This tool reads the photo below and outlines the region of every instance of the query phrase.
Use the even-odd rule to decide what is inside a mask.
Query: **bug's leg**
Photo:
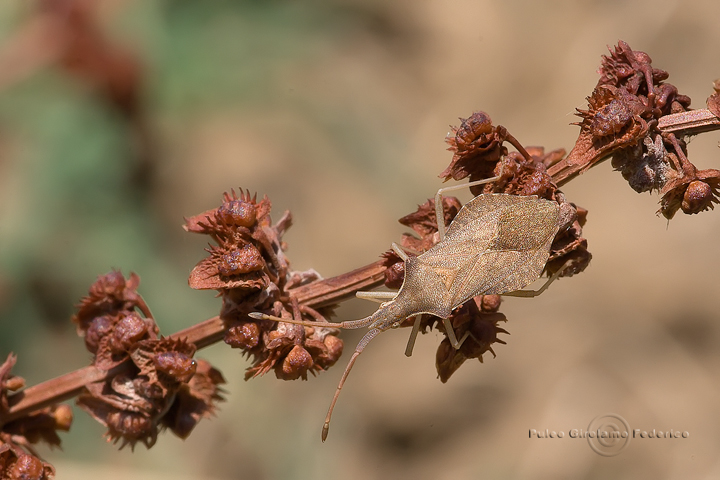
[[[398,292],[388,292],[382,291],[378,292],[372,291],[356,291],[356,297],[361,299],[370,300],[379,303],[383,303],[386,301],[394,299]]]
[[[507,292],[502,294],[503,296],[526,297],[533,297],[537,296],[541,294],[548,288],[551,283],[555,281],[566,268],[570,266],[571,261],[568,261],[557,271],[537,290],[519,290],[511,292]]]
[[[336,322],[307,321],[283,318],[258,312],[251,312],[246,315],[252,318],[260,320],[268,320],[312,327],[342,328],[345,329],[355,329],[369,326],[374,321],[371,316],[366,317],[362,319],[348,321]]]
[[[407,254],[397,243],[393,242],[392,244],[392,248],[395,253],[404,261],[406,261],[409,257]]]
[[[418,335],[422,320],[424,315],[416,315],[411,334],[406,347],[405,354],[408,357],[412,356],[412,354],[417,336]]]
[[[408,256],[407,254],[408,252],[417,256],[421,255],[423,252],[407,247],[403,247],[394,242],[392,244],[392,248],[396,253],[403,261],[407,260]]]
[[[381,330],[374,328],[367,332],[357,345],[355,350],[349,361],[337,387],[329,408],[322,430],[322,442],[326,440],[328,434],[330,422],[334,407],[336,403],[342,388],[357,358],[369,343]]]
[[[458,341],[455,335],[454,330],[450,321],[448,318],[443,318],[443,323],[446,331],[447,337],[454,349],[458,350],[470,334],[469,330],[465,333],[462,338]]]
[[[440,242],[444,239],[446,227],[444,221],[444,213],[442,201],[442,195],[448,192],[494,182],[500,179],[503,175],[504,165],[503,167],[497,176],[464,184],[441,188],[437,192],[435,196],[435,205],[436,221],[438,228]]]

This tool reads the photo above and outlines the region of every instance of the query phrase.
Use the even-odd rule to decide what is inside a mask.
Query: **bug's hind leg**
[[[444,221],[444,213],[442,199],[442,195],[448,192],[494,182],[500,179],[504,172],[504,164],[503,167],[497,176],[464,184],[441,188],[437,192],[435,196],[435,205],[436,221],[438,229],[440,242],[444,239],[446,228]]]
[[[453,348],[457,350],[461,347],[464,342],[470,335],[469,331],[465,332],[462,338],[458,342],[458,340],[454,332],[453,326],[448,318],[443,318],[443,323],[448,338]]]
[[[507,292],[502,294],[503,296],[526,297],[533,297],[538,296],[544,292],[550,285],[552,283],[561,275],[563,271],[570,266],[571,262],[572,261],[568,261],[557,271],[537,290],[519,290],[511,292]]]
[[[361,299],[370,300],[379,303],[383,303],[390,300],[394,299],[398,292],[384,292],[362,291],[356,292],[356,297]],[[392,248],[399,257],[405,262],[409,257],[405,251],[398,244],[393,242],[392,244]]]

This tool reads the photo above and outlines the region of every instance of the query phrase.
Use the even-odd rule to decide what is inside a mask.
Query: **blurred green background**
[[[217,206],[225,189],[244,187],[272,198],[275,218],[290,208],[296,223],[285,238],[294,268],[333,276],[371,262],[404,232],[396,219],[414,210],[441,186],[437,176],[451,159],[443,139],[450,125],[482,108],[526,145],[571,149],[577,134],[573,113],[595,86],[601,55],[620,39],[651,55],[654,66],[670,71],[670,81],[700,109],[720,71],[720,32],[715,1],[557,1],[553,2],[401,0],[250,1],[110,0],[3,0],[0,7],[0,355],[20,354],[15,372],[34,384],[88,364],[90,357],[69,321],[74,306],[97,276],[115,268],[141,275],[141,290],[166,335],[218,314],[220,303],[211,292],[190,291],[186,278],[208,242],[181,230],[182,218]],[[183,479],[478,478],[712,478],[720,476],[720,355],[717,319],[720,220],[713,212],[666,221],[655,216],[658,196],[636,195],[606,163],[563,188],[569,199],[590,210],[585,233],[594,261],[584,274],[560,281],[539,299],[508,299],[503,305],[511,334],[495,359],[465,364],[445,386],[436,379],[433,356],[440,334],[422,335],[410,360],[403,355],[407,333],[395,331],[379,336],[360,358],[339,401],[327,443],[320,444],[321,421],[348,356],[334,368],[307,382],[281,382],[271,376],[243,382],[247,360],[222,344],[198,352],[225,373],[229,398],[215,419],[201,423],[186,442],[166,433],[152,450],[120,451],[100,440],[104,429],[78,410],[72,432],[63,435],[63,452],[42,450],[61,480],[91,478]],[[610,412],[624,416],[634,428],[690,431],[688,440],[635,440],[617,458],[598,457],[583,440],[529,440],[528,429],[584,429],[595,416]],[[88,13],[86,19],[118,57],[120,86],[102,91],[103,66],[86,75],[64,48],[98,48],[97,38],[73,39],[75,25],[61,11],[74,3]],[[690,143],[690,160],[701,168],[718,167],[718,134],[707,134]],[[353,300],[337,310],[339,319],[360,318],[374,306]],[[363,332],[343,332],[349,350]]]

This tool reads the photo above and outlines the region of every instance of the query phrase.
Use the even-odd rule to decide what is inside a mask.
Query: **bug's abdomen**
[[[444,239],[429,250],[418,257],[418,261],[428,268],[447,278],[443,272],[451,270],[455,273],[451,283],[445,285],[446,296],[443,300],[443,307],[454,308],[475,296],[483,294],[500,294],[521,289],[538,279],[549,256],[550,246],[558,229],[559,208],[557,203],[533,197],[523,197],[501,194],[485,194],[477,197],[463,207],[450,226]]]
[[[557,204],[545,201],[539,201],[522,205],[504,209],[498,214],[495,235],[486,250],[491,251],[501,251],[505,250],[520,251],[539,250],[543,249],[548,239],[554,237],[558,229],[557,225],[559,210]]]

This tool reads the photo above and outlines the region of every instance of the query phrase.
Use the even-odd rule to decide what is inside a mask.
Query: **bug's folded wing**
[[[482,294],[501,294],[522,289],[540,277],[549,256],[549,250],[545,249],[539,252],[525,251],[494,251],[483,254],[462,279],[459,277],[454,302],[457,306],[473,297]]]

